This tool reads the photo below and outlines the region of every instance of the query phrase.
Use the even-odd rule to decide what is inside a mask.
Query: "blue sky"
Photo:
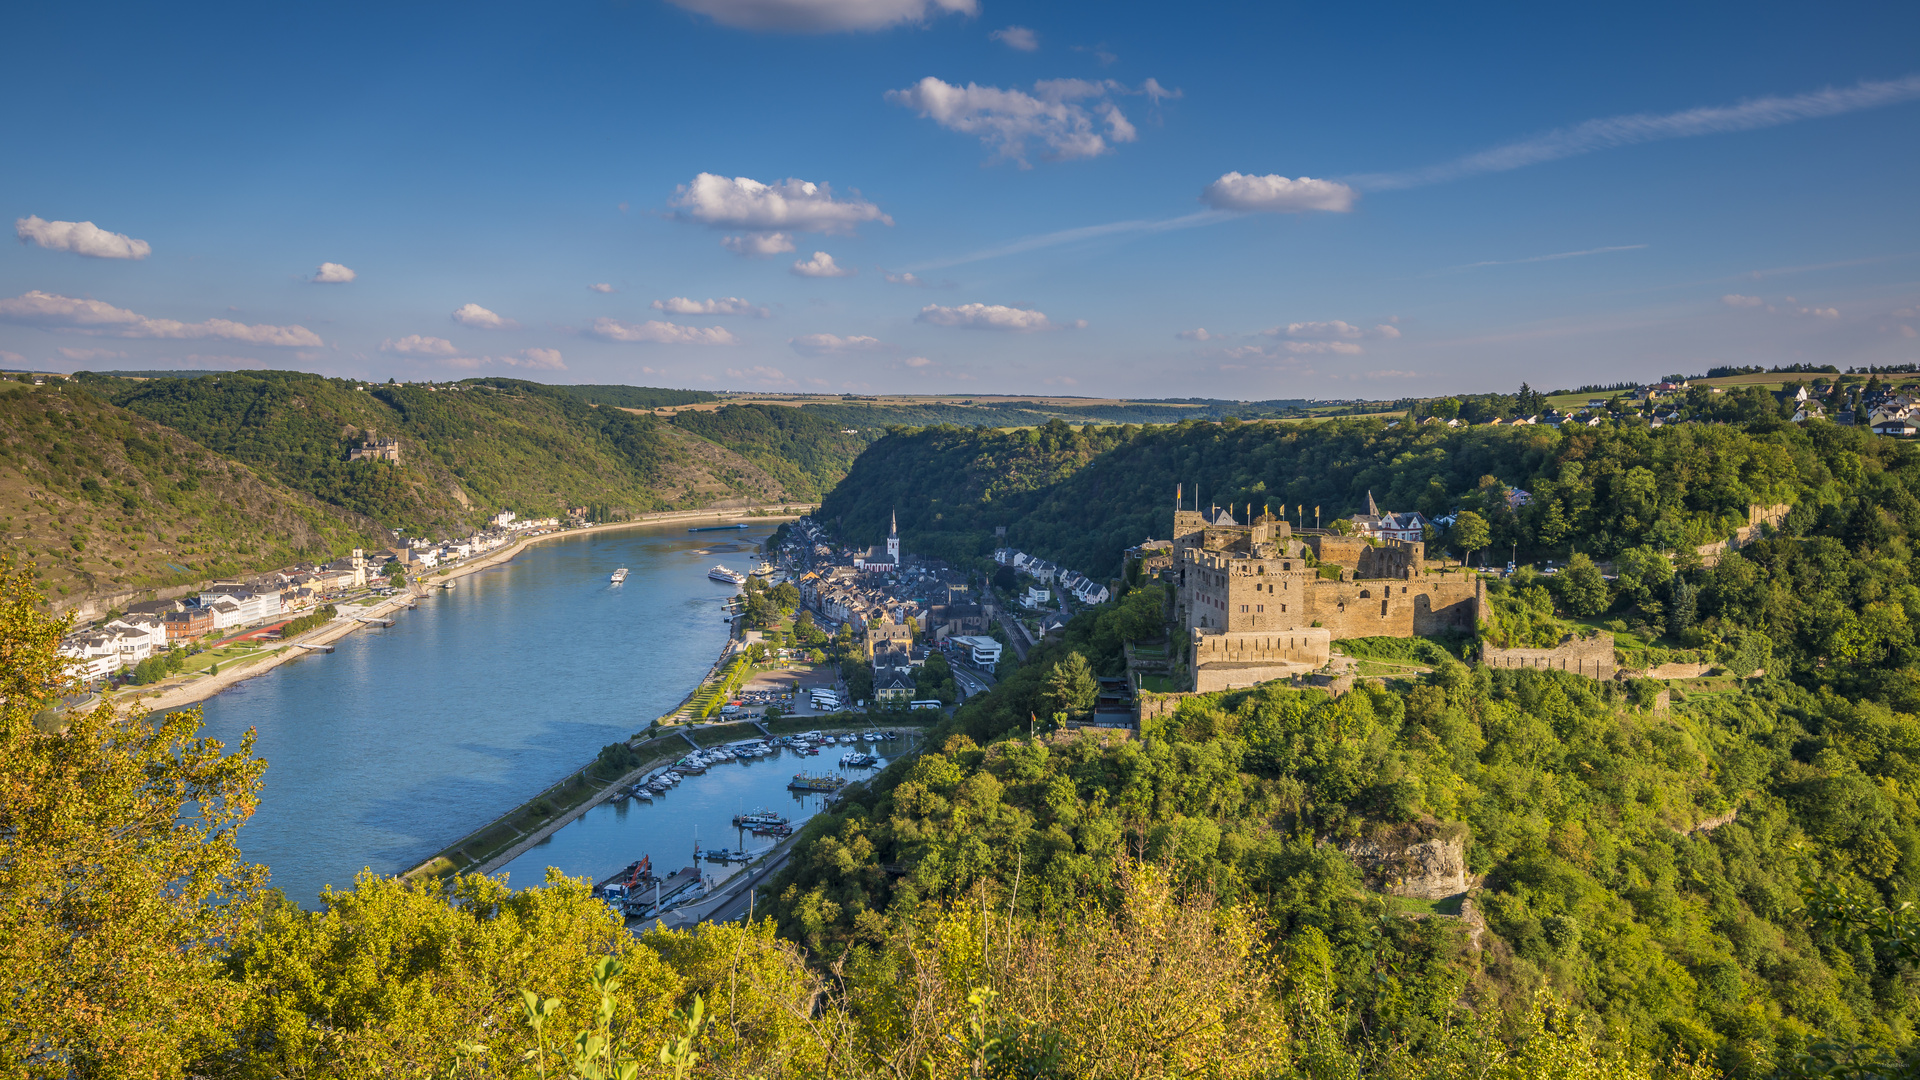
[[[0,203],[20,242],[0,247],[0,366],[46,369],[265,366],[400,380],[495,374],[537,379],[759,390],[1230,397],[1370,397],[1606,382],[1740,363],[1919,361],[1920,6],[1888,4],[1618,6],[1590,9],[996,3],[992,0],[626,0],[599,4],[265,8],[43,5],[17,13],[0,85],[13,106]]]

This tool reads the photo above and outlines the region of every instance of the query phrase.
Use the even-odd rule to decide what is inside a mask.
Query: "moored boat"
[[[747,576],[722,565],[716,565],[709,571],[707,576],[712,580],[735,585],[745,584]]]

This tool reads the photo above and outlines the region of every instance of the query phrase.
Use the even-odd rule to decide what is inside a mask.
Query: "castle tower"
[[[889,560],[897,566],[901,564],[900,540],[897,527],[897,510],[893,513],[889,536],[887,540],[887,548]]]

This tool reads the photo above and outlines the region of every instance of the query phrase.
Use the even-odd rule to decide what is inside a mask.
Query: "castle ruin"
[[[1241,524],[1228,509],[1188,510],[1178,505],[1177,494],[1173,538],[1174,619],[1184,639],[1196,692],[1230,689],[1310,672],[1330,661],[1332,640],[1376,636],[1406,637],[1474,631],[1485,604],[1481,576],[1429,574],[1421,543],[1342,536],[1322,530],[1294,530],[1289,523],[1266,512]]]

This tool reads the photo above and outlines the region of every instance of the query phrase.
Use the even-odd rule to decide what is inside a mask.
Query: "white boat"
[[[735,585],[740,585],[745,583],[747,579],[746,575],[741,574],[722,565],[717,565],[709,571],[708,576],[712,580]]]
[[[614,571],[610,578],[611,583],[616,584],[624,583],[630,571],[626,568],[619,568]]]

